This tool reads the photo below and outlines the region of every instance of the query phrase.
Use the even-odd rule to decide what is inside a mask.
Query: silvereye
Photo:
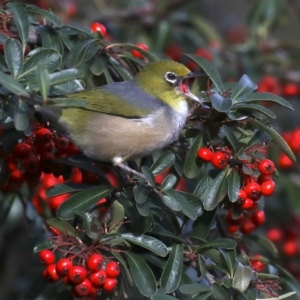
[[[200,102],[199,98],[192,94],[187,86],[182,83],[184,79],[196,76],[182,64],[172,61],[161,61],[147,64],[131,81],[119,82],[110,84],[93,89],[80,91],[72,94],[68,94],[67,97],[84,99],[87,103],[87,107],[73,108],[63,108],[58,119],[59,125],[68,133],[69,137],[87,157],[105,162],[111,162],[117,165],[121,165],[123,161],[137,158],[149,154],[170,144],[176,140],[185,123],[189,112],[187,98]],[[41,113],[50,116],[49,107],[40,109]]]

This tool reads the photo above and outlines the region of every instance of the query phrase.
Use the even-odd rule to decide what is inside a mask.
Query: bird
[[[66,98],[84,99],[87,105],[83,107],[70,107],[60,108],[53,106],[41,107],[38,112],[50,123],[54,122],[66,133],[68,137],[82,152],[86,157],[103,162],[108,162],[128,170],[129,167],[125,166],[124,162],[148,155],[171,144],[178,139],[180,132],[183,128],[189,113],[189,100],[195,101],[201,104],[202,100],[192,93],[186,83],[188,78],[198,76],[183,65],[175,61],[168,60],[149,63],[130,81],[116,82],[102,86],[65,95]]]

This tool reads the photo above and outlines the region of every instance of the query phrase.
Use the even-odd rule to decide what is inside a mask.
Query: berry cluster
[[[274,163],[268,159],[263,159],[260,161],[253,164],[247,164],[251,169],[255,169],[259,172],[259,176],[257,177],[244,174],[242,168],[243,162],[237,160],[230,155],[231,151],[227,147],[223,147],[222,151],[218,151],[214,152],[208,148],[203,147],[198,150],[197,154],[199,159],[205,162],[210,162],[214,168],[221,169],[225,167],[229,164],[239,172],[242,176],[241,188],[238,193],[238,198],[235,203],[231,203],[227,206],[228,210],[226,220],[229,225],[228,232],[233,233],[237,232],[238,228],[242,234],[249,234],[257,227],[262,225],[265,221],[265,215],[264,211],[258,209],[258,202],[261,196],[269,197],[275,192],[275,184],[272,178],[275,168]]]
[[[114,261],[109,261],[103,257],[100,253],[93,253],[88,255],[83,263],[75,265],[73,261],[76,255],[71,258],[61,258],[56,263],[56,258],[53,252],[49,250],[43,250],[39,252],[39,259],[46,267],[43,273],[43,277],[50,282],[55,282],[62,280],[67,285],[71,286],[72,293],[77,297],[94,296],[100,295],[103,290],[107,292],[113,292],[117,287],[118,282],[117,279],[120,273],[120,269],[119,264]]]

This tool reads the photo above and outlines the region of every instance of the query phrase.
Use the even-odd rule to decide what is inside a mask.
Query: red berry
[[[258,85],[258,91],[261,92],[269,92],[277,95],[281,95],[282,91],[282,89],[279,81],[278,78],[275,77],[270,75],[265,75],[261,80]]]
[[[70,17],[74,17],[72,16],[76,15],[77,11],[77,7],[75,3],[71,2],[69,2],[68,4],[67,2],[66,9],[66,14]]]
[[[298,245],[297,240],[296,240],[292,239],[294,240],[289,240],[285,242],[282,248],[283,253],[288,256],[293,256],[297,254],[298,252]]]
[[[81,154],[80,150],[78,148],[75,144],[69,142],[69,146],[67,150],[68,155],[73,156],[73,155],[77,155]]]
[[[261,188],[261,192],[263,196],[270,196],[274,193],[275,189],[275,185],[274,181],[270,180],[268,181],[266,181],[262,183]]]
[[[92,290],[92,284],[89,279],[84,279],[81,283],[75,286],[74,288],[76,292],[79,296],[85,296],[89,295],[91,290]]]
[[[99,23],[93,23],[90,27],[92,31],[92,32],[97,33],[102,33],[100,34],[104,37],[106,34],[106,28],[103,24]]]
[[[244,217],[243,215],[239,215],[237,218],[233,218],[233,213],[231,209],[230,211],[228,211],[226,218],[226,222],[231,225],[235,225],[239,224],[243,221]]]
[[[270,228],[267,232],[266,237],[273,242],[280,242],[283,238],[283,233],[281,229],[274,227],[275,228]]]
[[[263,182],[267,181],[272,180],[272,176],[270,175],[260,174],[258,178],[257,179],[257,183],[261,185],[262,185]]]
[[[244,190],[240,189],[238,195],[238,197],[237,202],[242,204],[246,200],[247,196],[246,192]]]
[[[80,266],[73,266],[69,269],[69,273],[68,276],[69,280],[73,283],[78,284],[84,281],[85,277],[86,279],[87,272],[85,268]]]
[[[253,221],[247,220],[246,220],[241,224],[240,229],[240,231],[244,234],[248,234],[252,232],[256,227],[255,226],[252,222]]]
[[[19,170],[15,170],[11,172],[10,177],[11,182],[14,183],[19,186],[19,185],[23,184],[25,180],[25,176],[24,176],[23,172],[22,172]]]
[[[295,97],[299,95],[300,90],[297,84],[292,83],[288,83],[284,85],[283,89],[282,93],[283,91],[283,96],[286,97]]]
[[[66,152],[68,150],[69,146],[69,140],[67,138],[63,137],[58,137],[55,141],[55,146],[58,152]]]
[[[172,59],[176,61],[179,61],[181,58],[183,54],[183,50],[181,46],[177,44],[170,44],[166,47],[165,51],[166,55],[167,55]]]
[[[87,267],[91,272],[95,272],[101,269],[104,260],[102,255],[100,254],[95,253],[90,256],[87,262]]]
[[[118,282],[116,279],[112,278],[107,278],[104,284],[103,289],[107,292],[112,292],[116,289]]]
[[[8,154],[5,160],[5,164],[6,166],[9,171],[13,171],[17,169],[17,161],[13,154]]]
[[[52,150],[53,146],[53,144],[51,140],[50,142],[46,143],[37,144],[36,146],[36,150],[38,154],[42,154],[46,152],[50,152]]]
[[[59,260],[56,265],[56,270],[59,276],[63,277],[67,275],[68,275],[69,271],[72,266],[72,262],[69,259],[63,258]]]
[[[35,137],[35,143],[38,144],[45,144],[49,143],[52,139],[52,133],[49,129],[45,128],[41,128],[36,132]]]
[[[213,57],[211,51],[207,50],[209,49],[203,48],[198,48],[195,52],[196,55],[203,57],[210,61],[214,60],[213,59]]]
[[[222,168],[226,167],[228,159],[227,155],[225,153],[218,151],[214,153],[211,160],[211,163],[215,168],[220,169],[224,169]]]
[[[105,283],[107,276],[106,272],[104,270],[100,270],[96,272],[91,274],[89,278],[90,278],[91,283],[96,287],[100,287],[101,286]]]
[[[202,147],[204,148],[200,148],[197,153],[198,158],[199,158],[204,161],[206,162],[210,162],[212,160],[213,154],[213,153],[210,149],[206,148]]]
[[[248,198],[241,204],[240,208],[241,206],[241,209],[246,210],[248,210],[252,208],[254,203],[252,199]]]
[[[295,166],[295,163],[284,153],[280,154],[280,155],[278,159],[278,166],[283,169],[286,169],[291,168]]]
[[[70,194],[68,193],[66,194],[64,194],[52,197],[48,200],[48,204],[52,212],[56,212],[56,211],[60,205],[66,201],[69,198]]]
[[[252,215],[251,218],[252,222],[257,226],[258,226],[262,225],[265,221],[265,215],[264,211],[260,210],[256,210]]]
[[[55,260],[55,256],[52,251],[46,249],[39,251],[39,259],[43,264],[48,265],[54,264]]]
[[[38,174],[40,171],[40,163],[39,159],[35,156],[31,156],[27,158],[26,158],[23,163],[23,166],[26,174]]]
[[[20,160],[25,159],[29,155],[31,147],[28,144],[24,143],[20,143],[16,145],[15,145],[13,149],[13,154],[16,159]]]
[[[48,266],[43,273],[43,277],[47,280],[51,282],[55,282],[59,280],[60,278],[57,273],[56,269],[56,265],[54,264],[50,264],[52,265],[48,265]]]
[[[255,201],[258,200],[261,195],[261,187],[258,183],[254,182],[250,182],[244,187],[245,193],[246,191],[247,197],[248,197]]]
[[[132,55],[138,58],[143,58],[143,55],[137,50],[136,49],[132,49],[131,52]],[[137,47],[147,51],[148,50],[148,46],[146,44],[140,43],[135,45],[137,46]]]
[[[41,155],[40,160],[42,173],[43,172],[47,174],[51,174],[52,173],[54,164],[55,158],[54,154],[50,152],[46,152],[42,154]]]
[[[232,225],[228,227],[228,230],[227,228],[228,233],[233,233],[237,232],[238,228],[238,225]]]
[[[258,167],[259,170],[261,174],[267,175],[271,175],[274,171],[275,167],[274,168],[274,164],[271,160],[267,159],[263,159],[265,160],[260,161]]]
[[[254,271],[255,270],[256,272],[260,272],[265,269],[265,263],[260,260],[261,258],[261,256],[259,255],[257,255],[252,258],[250,258],[250,265]]]
[[[109,262],[106,266],[105,272],[106,270],[107,277],[114,278],[118,277],[120,273],[120,269],[119,264],[113,261]]]

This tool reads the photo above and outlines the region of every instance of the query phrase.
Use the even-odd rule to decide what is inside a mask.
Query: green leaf
[[[270,256],[277,257],[278,253],[278,249],[277,248],[270,240],[263,236],[249,235],[248,234],[246,238],[249,243],[249,241],[253,242],[263,248]]]
[[[279,145],[290,159],[294,162],[296,162],[296,159],[292,151],[289,146],[286,142],[281,136],[281,135],[276,132],[273,128],[257,120],[253,120],[254,124],[255,124],[260,128],[264,130],[275,142]]]
[[[96,41],[98,40],[96,39],[90,39],[78,43],[72,48],[68,54],[65,62],[67,67],[69,68],[73,68],[78,66],[83,62],[88,46],[89,46]]]
[[[44,249],[52,249],[56,246],[55,245],[52,241],[48,240],[46,240],[39,244],[34,247],[33,252],[36,253],[37,253]]]
[[[209,174],[204,174],[202,178],[199,181],[193,193],[196,197],[200,197],[211,185],[213,181],[214,180],[207,175]]]
[[[221,171],[218,175],[213,181],[211,185],[200,197],[203,202],[204,208],[206,210],[211,210],[215,209],[219,202],[223,199],[224,195],[222,190],[223,190],[225,185],[224,182],[228,174],[228,167],[225,168],[225,169]]]
[[[4,47],[5,59],[9,70],[11,74],[14,78],[17,78],[21,70],[23,63],[24,58],[23,55],[22,47],[19,41],[15,39],[7,39],[7,40]]]
[[[151,169],[146,166],[142,166],[141,169],[142,172],[148,182],[153,186],[155,186],[155,181],[154,176],[151,170]]]
[[[246,94],[240,98],[238,98],[236,102],[240,103],[243,102],[248,102],[265,101],[269,101],[274,102],[280,105],[289,109],[293,110],[292,106],[291,105],[288,101],[281,97],[270,93],[257,92],[257,93]]]
[[[240,146],[238,141],[236,137],[231,129],[231,128],[226,125],[223,125],[222,128],[222,130],[226,138],[232,147],[235,152],[239,150]]]
[[[133,279],[135,283],[141,294],[147,297],[153,296],[156,293],[157,289],[155,276],[150,268],[142,258],[141,259],[139,255],[133,253],[127,252],[125,253],[128,262]]]
[[[120,63],[111,56],[109,56],[109,61],[110,63],[114,68],[121,76],[124,80],[132,80],[133,78],[133,77],[129,72],[129,71],[124,68]]]
[[[194,220],[198,217],[197,212],[197,211],[194,206],[189,203],[183,195],[182,195],[178,192],[174,190],[170,189],[170,190],[165,191],[165,194],[171,198],[173,199],[173,201],[177,202],[181,205],[181,209],[184,214],[191,219]]]
[[[116,200],[115,200],[112,205],[111,219],[109,225],[109,233],[112,233],[117,232],[122,224],[125,217],[125,211],[123,206]]]
[[[67,69],[57,72],[51,73],[49,76],[50,81],[50,85],[52,86],[60,84],[76,79],[83,78],[83,74],[84,75],[82,71],[77,69]]]
[[[204,58],[196,55],[194,54],[185,54],[186,56],[190,58],[198,64],[204,71],[209,77],[221,94],[225,92],[225,90],[226,90],[219,74],[216,68],[215,67],[211,62]]]
[[[180,290],[183,294],[192,295],[199,293],[211,292],[211,289],[197,283],[192,283],[194,284],[187,284],[180,286]]]
[[[54,28],[48,25],[40,25],[38,28],[42,40],[42,44],[43,48],[46,48],[55,50],[61,54],[62,55],[64,51],[64,49],[63,44],[61,39]]]
[[[214,109],[215,109],[220,112],[226,112],[230,111],[230,110],[232,106],[232,102],[231,98],[225,98],[223,97],[219,94],[214,93],[211,99],[212,104]]]
[[[168,230],[167,230],[161,226],[157,224],[155,224],[151,229],[150,231],[151,235],[156,235],[170,238],[181,243],[185,243],[184,239],[180,238],[177,234],[173,233]]]
[[[183,267],[183,245],[181,244],[173,244],[172,250],[166,264],[162,274],[161,277],[160,281],[162,290],[166,293],[170,293],[174,291],[178,286],[180,281]]]
[[[90,66],[89,67],[90,71],[95,75],[97,76],[101,75],[104,71],[105,66],[103,61],[96,55],[97,56],[94,56],[93,60]]]
[[[237,268],[236,268],[232,284],[232,286],[243,292],[247,289],[251,281],[251,277],[252,271],[250,267],[249,266],[245,266],[240,263],[238,263]]]
[[[61,219],[66,220],[74,218],[76,212],[84,212],[92,206],[97,203],[97,201],[107,196],[112,192],[112,188],[107,186],[96,186],[89,189],[79,192],[71,197],[66,201],[59,206],[57,210],[57,217]]]
[[[5,197],[3,197],[0,203],[0,225],[4,224],[14,202],[16,198],[16,194],[11,192],[5,194]]]
[[[144,186],[140,185],[138,185],[134,192],[135,201],[140,204],[144,203],[148,198],[149,195],[151,191]]]
[[[59,184],[55,185],[51,187],[46,190],[46,195],[47,197],[51,197],[60,195],[73,192],[77,192],[88,188],[90,187],[89,185],[79,184],[69,182],[65,182],[67,183]]]
[[[21,84],[11,76],[7,75],[1,71],[0,72],[0,84],[6,88],[13,93],[17,95],[22,96],[29,98],[30,96]]]
[[[240,110],[242,111],[247,110],[245,111],[250,110],[250,111],[252,110],[257,111],[273,119],[276,119],[276,115],[270,110],[263,106],[255,104],[245,104],[241,105],[236,105],[232,107],[232,110]]]
[[[212,293],[211,291],[209,292],[202,293],[197,296],[194,298],[192,299],[195,300],[202,300],[211,299]]]
[[[229,174],[228,187],[228,194],[229,200],[233,203],[237,201],[239,193],[240,187],[240,180],[241,182],[240,176],[238,172],[234,170],[231,170],[233,171]]]
[[[161,187],[162,191],[164,191],[172,188],[175,184],[177,180],[177,177],[175,175],[171,174],[167,175],[162,183]]]
[[[128,48],[130,50],[135,49],[133,50],[138,50],[141,54],[151,62],[154,62],[159,61],[158,57],[156,56],[152,53],[148,51],[144,50],[133,44],[129,44],[125,43],[126,44],[114,44],[109,46],[112,46]]]
[[[64,25],[62,29],[66,29],[68,32],[71,29],[75,31],[75,33],[83,36],[87,38],[93,38],[94,36],[90,28],[89,28],[85,26],[79,25],[81,24],[77,24],[71,23],[73,24],[69,24],[65,26]]]
[[[150,300],[176,300],[179,298],[175,298],[169,295],[161,294],[156,294],[150,298],[152,299]]]
[[[154,175],[161,173],[173,165],[175,161],[175,155],[170,151],[165,151],[154,163],[150,168]]]
[[[19,3],[11,3],[11,2],[7,4],[7,5],[9,9],[12,14],[13,20],[18,30],[18,33],[20,37],[21,41],[23,45],[23,52],[24,52],[28,39],[29,32],[29,28],[28,15],[26,11],[23,6]]]
[[[45,19],[50,22],[57,27],[61,27],[62,26],[62,22],[59,17],[52,12],[50,11],[41,9],[34,5],[26,5],[26,11],[30,13],[37,14],[41,16]]]
[[[217,300],[231,300],[231,298],[224,288],[218,283],[216,282],[214,282],[211,287],[212,287],[212,289],[214,296]]]
[[[211,240],[207,242],[203,245],[199,247],[199,249],[210,248],[216,248],[231,249],[235,249],[236,245],[237,245],[235,241],[231,239],[225,238],[217,238],[212,240]]]
[[[49,77],[49,73],[45,65],[43,64],[39,64],[36,69],[36,76],[39,89],[41,94],[43,98],[43,100],[46,100],[48,95],[49,95],[50,85]]]
[[[156,238],[145,235],[141,235],[137,236],[131,233],[125,233],[121,235],[124,239],[130,242],[146,249],[153,252],[154,253],[159,256],[164,257],[168,254],[168,251],[166,245],[162,242]]]
[[[76,234],[76,232],[75,228],[66,221],[55,218],[51,218],[47,220],[47,224],[52,227],[59,230],[63,235],[67,235],[71,236]]]
[[[197,157],[197,151],[201,148],[203,144],[202,135],[198,135],[194,141],[187,155],[185,160],[183,169],[184,173],[187,178],[194,178],[199,174],[201,170],[199,166],[201,164],[200,163]]]
[[[127,265],[125,261],[121,255],[121,254],[115,251],[112,251],[111,254],[120,262],[121,266],[121,270],[123,273],[123,274],[125,273],[126,278],[131,288],[134,285],[132,277],[130,273]]]
[[[192,194],[184,192],[180,192],[181,195],[193,206],[197,213],[197,216],[199,216],[203,214],[203,204],[199,197],[196,196]]]
[[[163,195],[162,198],[163,203],[172,210],[175,211],[180,211],[182,208],[181,204],[179,202],[175,201],[174,200],[174,199],[166,195]]]
[[[192,236],[197,238],[205,240],[212,226],[214,219],[215,221],[215,216],[216,210],[211,210],[213,211],[207,211],[201,216],[196,219],[192,226]]]
[[[29,122],[26,102],[22,100],[19,100],[17,104],[15,105],[14,110],[14,124],[16,129],[20,131],[25,131],[29,126]]]
[[[231,98],[232,98],[233,103],[239,98],[244,95],[257,89],[257,85],[253,82],[251,80],[248,75],[244,74],[240,79],[238,83],[235,86],[232,92]]]
[[[33,71],[39,66],[37,65],[43,64],[45,65],[49,73],[53,72],[55,70],[60,66],[62,59],[61,55],[55,50],[51,49],[43,49],[33,55],[27,59],[23,65],[21,75],[19,75],[19,79],[20,78],[26,75],[27,75]]]
[[[229,272],[229,277],[232,278],[234,273],[236,262],[236,254],[235,250],[230,249],[226,249],[222,248],[224,249],[219,249],[219,250],[223,257],[226,262]]]

